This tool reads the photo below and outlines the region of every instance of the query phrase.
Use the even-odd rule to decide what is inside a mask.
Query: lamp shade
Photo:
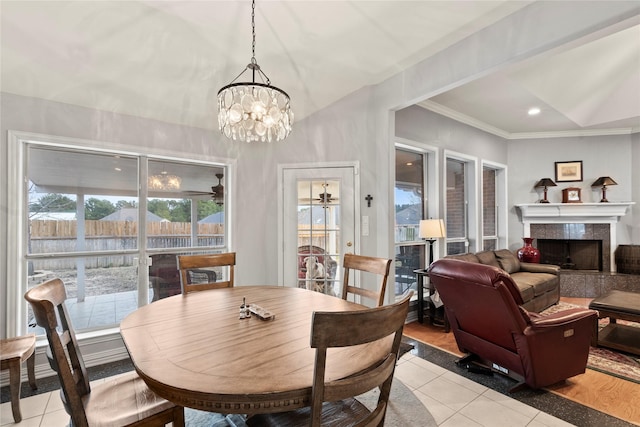
[[[557,186],[557,184],[550,178],[543,178],[539,180],[535,185],[536,188],[541,187],[546,187]]]
[[[430,239],[446,237],[446,231],[443,219],[429,219],[427,220],[421,220],[419,227],[419,237],[425,239]]]
[[[599,177],[592,185],[592,187],[597,186],[617,185],[617,182],[616,182],[611,178],[607,176],[603,177]]]

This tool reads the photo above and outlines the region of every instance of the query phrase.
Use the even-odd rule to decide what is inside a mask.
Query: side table
[[[435,289],[431,288],[430,281],[426,287],[429,295],[425,298],[424,294],[425,286],[425,277],[428,277],[428,271],[425,269],[417,269],[413,271],[417,277],[418,319],[419,323],[423,323],[424,319],[425,301],[427,305],[429,321],[429,324],[434,325],[443,326],[446,333],[450,332],[450,326],[444,310],[442,317],[437,316],[437,310],[430,297],[435,293]]]

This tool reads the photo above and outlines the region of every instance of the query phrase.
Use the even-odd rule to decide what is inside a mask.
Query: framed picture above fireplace
[[[583,181],[582,161],[566,161],[564,162],[555,162],[555,182],[579,182]]]

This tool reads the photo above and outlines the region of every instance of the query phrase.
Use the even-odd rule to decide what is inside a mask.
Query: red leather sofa
[[[430,280],[439,293],[459,349],[482,364],[519,381],[514,390],[525,384],[534,389],[544,387],[585,372],[591,337],[597,321],[597,311],[579,308],[566,310],[552,315],[544,316],[523,309],[521,294],[507,272],[497,267],[451,259],[442,259],[433,263],[429,269]]]

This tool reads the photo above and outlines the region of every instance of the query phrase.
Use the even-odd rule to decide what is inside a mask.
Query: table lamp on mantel
[[[607,176],[603,177],[599,177],[592,185],[592,187],[601,187],[602,191],[602,198],[599,202],[608,202],[607,198],[606,197],[606,189],[607,185],[617,185],[617,183],[611,178]]]
[[[433,243],[439,238],[446,237],[446,231],[443,219],[429,219],[427,220],[421,220],[419,226],[419,237],[426,240],[430,243],[429,256],[429,267],[433,262]]]
[[[540,200],[540,203],[549,203],[548,199],[547,198],[547,193],[548,187],[554,186],[558,186],[557,185],[552,179],[548,178],[543,178],[535,184],[535,188],[543,187],[544,189],[544,196],[542,200]]]

